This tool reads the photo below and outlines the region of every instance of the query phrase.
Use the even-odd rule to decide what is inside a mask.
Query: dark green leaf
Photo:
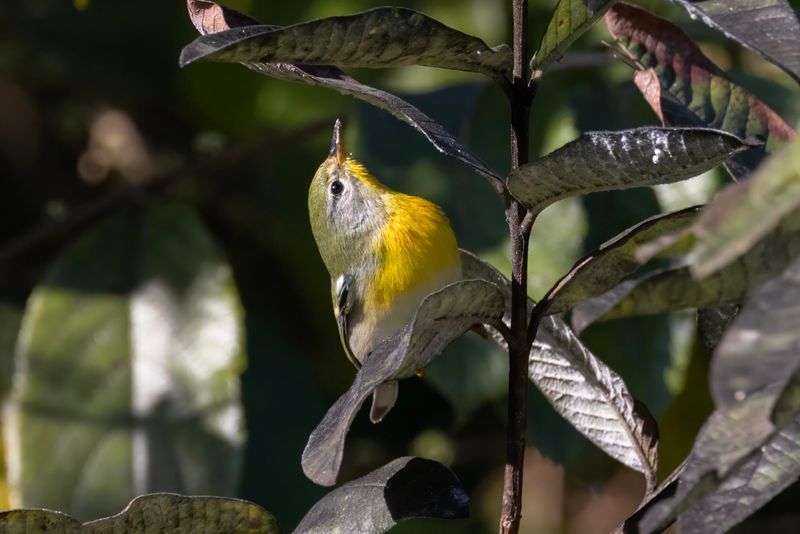
[[[781,68],[800,83],[800,24],[794,11],[786,0],[671,0],[685,8],[693,18],[698,18],[710,27],[720,30],[728,37],[758,53]]]
[[[311,435],[303,453],[302,463],[305,474],[316,483],[329,486],[335,484],[341,463],[346,434],[360,406],[372,393],[377,386],[392,379],[406,378],[412,376],[422,369],[450,343],[474,325],[485,323],[494,324],[502,316],[504,308],[504,297],[496,285],[484,280],[467,280],[451,284],[424,298],[411,322],[395,335],[376,347],[359,370],[353,383],[346,393],[337,400]]]
[[[701,430],[679,479],[675,495],[655,505],[642,517],[640,532],[659,532],[680,515],[679,523],[683,532],[724,532],[757,510],[800,476],[800,416],[778,429],[768,420],[777,388],[770,387],[729,408],[715,411]]]
[[[546,317],[542,321],[529,358],[529,376],[557,412],[573,425],[577,430],[610,456],[631,468],[644,474],[649,489],[654,488],[656,480],[658,431],[655,422],[645,406],[632,398],[621,378],[588,350],[567,325],[560,318]],[[474,256],[464,253],[462,257],[462,266],[473,276],[491,281],[503,289],[510,303],[510,282],[492,267]],[[503,339],[495,333],[491,338],[505,348]]]
[[[616,0],[559,0],[554,13],[548,24],[547,28],[531,63],[531,68],[534,77],[538,76],[536,71],[543,71],[555,61],[559,59],[571,44],[599,19]]]
[[[28,304],[17,351],[20,372],[15,375],[8,440],[11,483],[24,506],[57,508],[81,518],[103,516],[122,508],[133,496],[151,491],[177,491],[208,494],[233,494],[237,489],[243,434],[243,417],[239,399],[239,375],[245,365],[241,342],[240,306],[229,267],[197,218],[188,209],[174,206],[132,208],[118,214],[86,233],[58,260],[43,285],[36,288]]]
[[[789,379],[800,367],[800,279],[800,261],[795,261],[778,277],[768,281],[756,291],[722,339],[715,353],[711,369],[711,389],[717,408],[727,408],[771,384],[779,383],[786,384]]]
[[[683,514],[679,521],[680,531],[685,532],[725,532],[755,512],[800,478],[800,420],[796,419],[793,423],[776,432],[758,449],[752,453],[739,465],[724,476],[713,492],[709,496],[693,505]]]
[[[723,72],[704,55],[693,41],[681,30],[667,21],[638,8],[625,4],[617,4],[606,13],[605,20],[610,33],[640,67],[634,77],[635,83],[664,125],[706,126],[727,131],[743,139],[758,138],[768,141],[767,149],[771,146],[770,140],[789,140],[795,133],[775,112],[754,96],[729,80]],[[744,176],[754,169],[766,152],[763,147],[751,150],[732,159],[726,166],[734,176]]]
[[[800,209],[800,140],[796,140],[766,160],[749,179],[727,187],[703,211],[692,231],[699,239],[693,253],[692,274],[701,278],[710,275],[747,251],[766,234],[774,229],[784,217]]]
[[[604,293],[640,267],[640,262],[637,257],[637,252],[642,245],[660,237],[685,229],[692,223],[700,211],[700,207],[692,207],[680,211],[652,217],[627,230],[603,244],[599,249],[579,261],[551,290],[548,295],[551,301],[547,310],[549,314],[567,312],[580,302]]]
[[[705,308],[697,310],[697,332],[698,338],[702,341],[706,348],[712,351],[716,348],[725,332],[736,317],[740,309],[740,305],[730,304],[709,308]]]
[[[508,181],[509,190],[513,195],[536,213],[553,203],[568,196],[598,191],[614,190],[677,182],[703,173],[737,153],[747,149],[748,145],[738,138],[723,131],[701,128],[676,128],[645,127],[611,132],[588,132],[557,150],[512,172]]]
[[[67,534],[79,534],[83,528],[81,522],[61,512],[41,509],[0,511],[0,528],[5,532],[16,534],[35,534],[57,532]]]
[[[182,66],[201,59],[229,62],[285,63],[374,68],[419,65],[484,73],[498,79],[505,79],[511,69],[511,51],[506,45],[491,49],[480,39],[462,33],[416,11],[397,7],[380,7],[354,15],[330,17],[277,29],[272,26],[252,26],[240,29],[225,30],[198,38],[183,50],[180,61]]]
[[[400,98],[384,91],[362,84],[334,66],[326,65],[317,66],[282,63],[244,62],[245,66],[267,76],[285,80],[333,89],[343,94],[352,96],[388,112],[398,119],[408,124],[424,136],[439,152],[456,159],[467,165],[486,179],[495,190],[502,194],[505,187],[498,174],[490,169],[452,134],[417,108]],[[191,19],[199,31],[205,35],[240,26],[247,26],[258,22],[233,10],[220,6],[214,2],[194,0],[187,0]],[[268,26],[277,29],[281,28],[276,26]]]
[[[161,493],[137,497],[121,512],[116,515],[82,524],[77,520],[63,513],[49,510],[15,510],[0,513],[0,531],[9,533],[30,534],[61,532],[68,534],[99,534],[110,533],[143,534],[151,532],[202,532],[208,534],[225,534],[234,532],[245,534],[280,534],[280,529],[274,517],[256,504],[241,500],[216,497],[189,497],[173,494]]]
[[[800,211],[783,220],[780,225],[743,255],[724,268],[701,280],[694,279],[688,266],[672,268],[649,273],[637,279],[627,280],[604,294],[581,303],[574,310],[572,316],[573,325],[579,332],[595,321],[630,316],[656,314],[689,308],[701,309],[726,304],[740,303],[754,290],[769,279],[781,273],[800,252]]]
[[[469,516],[469,497],[458,479],[448,468],[434,461],[415,457],[399,458],[363,477],[345,484],[329,493],[312,507],[295,530],[295,534],[326,534],[334,532],[373,534],[383,533],[403,519],[418,517],[449,519],[465,518]]]

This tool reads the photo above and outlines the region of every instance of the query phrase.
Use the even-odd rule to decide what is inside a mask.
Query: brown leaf
[[[234,27],[245,26],[260,24],[259,22],[243,14],[210,1],[200,0],[187,0],[187,6],[190,18],[197,31],[203,35],[220,32]]]

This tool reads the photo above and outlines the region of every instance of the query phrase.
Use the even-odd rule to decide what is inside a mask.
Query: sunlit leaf
[[[721,408],[727,408],[771,384],[780,383],[785,384],[800,367],[800,289],[800,261],[796,260],[781,276],[770,280],[758,289],[741,311],[731,327],[725,334],[716,350],[711,369],[711,389],[716,405]]]
[[[536,77],[536,71],[543,71],[555,61],[559,59],[571,44],[599,19],[616,0],[559,0],[554,12],[531,63],[531,68]]]
[[[365,476],[345,484],[329,493],[312,507],[295,530],[295,534],[327,534],[332,532],[374,534],[386,532],[401,520],[416,517],[451,519],[465,518],[469,516],[469,497],[457,477],[446,467],[431,460],[413,457],[404,457],[397,459]]]
[[[599,249],[581,260],[553,287],[548,296],[551,300],[547,313],[561,313],[571,309],[580,302],[604,293],[640,267],[640,262],[636,254],[641,245],[668,234],[685,229],[692,223],[700,211],[698,206],[671,213],[655,216],[627,230],[603,244]]]
[[[35,290],[27,306],[17,350],[18,365],[11,405],[8,436],[10,481],[24,506],[56,508],[81,518],[96,517],[117,511],[134,496],[154,491],[231,495],[237,491],[243,434],[243,417],[239,399],[239,375],[244,366],[241,338],[240,307],[229,267],[195,215],[184,207],[163,205],[131,208],[98,225],[76,242],[56,263],[45,282]]]
[[[781,68],[800,83],[800,24],[794,11],[786,0],[671,0],[685,8],[693,18],[698,18],[711,27],[722,31],[726,36],[755,51]]]
[[[738,138],[723,131],[701,128],[678,128],[645,127],[636,129],[608,132],[588,132],[557,150],[512,172],[508,181],[509,191],[536,214],[550,204],[568,196],[599,191],[614,190],[677,182],[696,176],[712,168],[737,153],[747,149],[748,145]]]
[[[267,76],[285,80],[333,89],[343,94],[352,96],[388,112],[398,119],[408,124],[424,136],[439,152],[459,160],[484,177],[495,190],[502,194],[505,186],[497,173],[490,169],[452,134],[434,120],[406,101],[390,93],[362,84],[336,67],[328,65],[298,65],[286,63],[251,62],[243,63],[247,67]],[[248,26],[259,23],[247,16],[209,1],[187,0],[190,17],[200,33],[206,35],[241,26]],[[269,27],[279,29],[278,25]]]
[[[610,456],[631,468],[644,474],[649,489],[655,488],[657,465],[657,451],[658,435],[656,423],[645,406],[632,398],[621,378],[586,348],[580,340],[560,318],[546,317],[542,321],[529,358],[529,377],[558,413],[568,421],[582,434]],[[471,274],[498,284],[510,296],[510,282],[492,267],[473,256],[462,253],[462,264]],[[492,338],[503,347],[505,342],[495,334]]]
[[[180,61],[182,66],[201,59],[228,62],[284,63],[374,68],[419,65],[483,73],[503,80],[511,69],[511,51],[506,45],[491,49],[480,39],[460,32],[418,12],[401,7],[380,7],[353,15],[332,17],[296,24],[283,28],[261,25],[221,31],[198,38],[183,50]]]
[[[771,278],[780,274],[796,256],[800,255],[800,211],[783,220],[775,229],[744,254],[722,269],[701,280],[696,280],[688,266],[684,266],[655,271],[638,278],[625,281],[603,294],[578,304],[573,311],[572,318],[573,327],[580,331],[595,321],[629,316],[657,314],[688,308],[699,309],[742,302],[758,287]]]
[[[393,379],[406,378],[414,375],[423,368],[450,343],[475,324],[496,323],[504,312],[504,297],[496,285],[484,280],[466,280],[451,284],[425,298],[420,305],[412,321],[396,334],[376,347],[359,370],[353,383],[346,393],[336,401],[310,436],[302,457],[303,470],[310,479],[319,484],[329,486],[335,484],[341,464],[346,435],[359,408],[380,384]]]
[[[706,207],[693,228],[693,232],[699,240],[694,250],[691,268],[694,275],[702,278],[716,271],[746,252],[760,239],[778,225],[783,218],[800,208],[800,140],[796,140],[765,161],[749,179],[727,187]]]
[[[3,532],[26,534],[46,532],[59,532],[81,534],[98,534],[112,532],[124,532],[128,534],[144,534],[150,532],[202,532],[208,534],[225,534],[233,532],[245,534],[280,534],[281,530],[273,516],[257,505],[243,500],[214,497],[188,497],[175,494],[161,493],[137,497],[121,512],[113,516],[83,523],[61,512],[39,509],[12,510],[0,513],[0,522]]]
[[[625,4],[617,4],[605,14],[606,24],[611,34],[641,68],[634,76],[634,81],[652,108],[665,125],[706,126],[727,131],[743,139],[759,137],[764,140],[786,140],[794,137],[794,131],[772,109],[741,87],[731,82],[721,70],[703,55],[695,43],[680,29],[669,22],[636,7]],[[732,159],[726,166],[735,176],[744,176],[756,166],[765,153],[763,147],[753,149]]]

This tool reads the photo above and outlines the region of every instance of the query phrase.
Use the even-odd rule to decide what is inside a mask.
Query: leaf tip
[[[330,487],[336,484],[338,474],[338,470],[331,469],[330,466],[320,466],[319,460],[315,455],[310,453],[311,439],[302,453],[301,464],[303,472],[308,479],[318,485],[326,487]]]
[[[743,144],[748,148],[753,148],[762,147],[766,145],[766,139],[759,135],[752,135],[754,136],[749,136],[742,140]]]
[[[198,59],[197,55],[195,51],[194,43],[191,43],[182,49],[179,58],[179,67],[183,68],[192,63]]]

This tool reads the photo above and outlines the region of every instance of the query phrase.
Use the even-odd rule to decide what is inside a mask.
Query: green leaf
[[[6,532],[17,534],[30,534],[56,532],[62,532],[66,534],[76,534],[81,532],[82,528],[81,522],[61,512],[41,509],[0,511],[0,527]]]
[[[418,12],[409,9],[396,7],[380,7],[354,15],[330,17],[293,25],[280,29],[270,26],[250,26],[242,29],[226,30],[200,37],[182,50],[180,61],[181,66],[203,59],[227,62],[291,63],[300,64],[374,68],[419,65],[483,73],[497,79],[506,79],[511,69],[512,52],[506,45],[491,49],[480,39],[460,32]]]
[[[465,518],[469,516],[469,498],[464,488],[452,471],[435,461],[414,457],[405,457],[397,459],[365,476],[345,484],[329,493],[312,507],[295,530],[294,534],[325,534],[335,532],[349,533],[378,534],[388,531],[401,520],[417,517],[448,519]]]
[[[794,11],[786,0],[671,0],[686,9],[693,18],[698,18],[711,27],[723,32],[726,36],[753,50],[782,69],[800,83],[800,24]]]
[[[636,253],[642,245],[664,236],[669,235],[689,227],[700,211],[700,207],[692,207],[680,211],[651,217],[606,242],[596,251],[579,260],[574,267],[555,284],[546,297],[551,299],[546,313],[553,314],[568,311],[581,302],[604,293],[641,266]]]
[[[233,532],[247,534],[280,534],[281,530],[273,516],[257,505],[243,500],[214,497],[188,497],[175,494],[162,493],[142,496],[132,500],[124,510],[114,516],[83,523],[61,512],[38,509],[13,510],[0,513],[0,530],[11,533],[30,534],[46,532],[59,532],[79,534],[122,532],[129,534],[142,534],[152,532],[202,532],[208,534],[224,534]]]
[[[794,257],[800,255],[800,210],[782,221],[780,225],[743,255],[724,268],[700,281],[693,277],[689,266],[685,266],[655,271],[638,278],[625,281],[603,294],[576,305],[572,315],[573,327],[580,332],[595,321],[631,316],[656,314],[689,308],[699,309],[742,302],[759,286],[785,269]]]
[[[640,67],[634,77],[636,85],[664,125],[706,126],[727,131],[743,139],[758,137],[766,141],[769,149],[775,141],[792,139],[794,132],[774,111],[746,90],[730,81],[724,73],[704,55],[693,41],[680,29],[669,22],[631,5],[617,4],[606,13],[605,19],[609,32]],[[734,176],[744,176],[754,169],[765,154],[765,148],[756,148],[732,159],[725,165]]]
[[[531,68],[534,77],[538,77],[536,71],[543,71],[555,61],[559,59],[571,44],[600,18],[616,0],[559,0],[554,13],[550,20],[537,50],[531,62]]]
[[[529,377],[557,412],[569,422],[582,434],[610,456],[627,466],[644,474],[649,490],[655,487],[657,466],[657,424],[644,405],[634,400],[620,377],[586,348],[580,340],[560,318],[546,317],[542,321],[529,357]],[[471,254],[462,253],[462,267],[472,276],[491,281],[501,287],[506,295],[506,302],[510,303],[511,283],[492,267]],[[491,327],[492,339],[505,349],[505,342]]]
[[[790,378],[800,367],[800,331],[798,327],[800,315],[800,261],[796,260],[778,277],[770,280],[758,289],[724,335],[716,350],[711,369],[711,389],[717,408],[728,408],[752,394],[774,383],[786,384]]]
[[[393,336],[376,347],[359,370],[353,383],[346,393],[336,401],[310,436],[302,457],[303,469],[309,479],[321,485],[329,486],[335,484],[341,464],[346,434],[359,408],[379,385],[390,380],[411,377],[424,367],[448,345],[474,325],[483,323],[496,324],[504,311],[504,297],[496,285],[484,280],[467,280],[450,284],[426,297],[419,306],[412,321]]]
[[[676,182],[696,176],[710,169],[737,153],[747,149],[748,145],[736,137],[723,131],[701,128],[678,128],[644,127],[635,129],[610,132],[588,132],[557,150],[512,172],[508,180],[508,188],[513,195],[536,213],[553,203],[568,196],[598,191],[615,190]]]
[[[693,254],[692,273],[700,278],[710,275],[746,252],[759,240],[778,225],[783,218],[800,208],[800,140],[796,140],[765,161],[748,180],[727,187],[703,211],[692,231],[699,239]]]
[[[118,510],[134,496],[156,490],[211,494],[234,494],[237,488],[242,445],[244,440],[238,378],[243,368],[240,307],[229,267],[195,215],[184,207],[165,205],[131,208],[110,218],[84,235],[58,260],[43,284],[34,291],[26,310],[17,349],[19,371],[15,376],[8,435],[10,480],[24,506],[57,508],[79,517],[98,517]]]
[[[497,173],[486,166],[481,160],[440,124],[406,101],[392,94],[361,83],[334,66],[326,65],[316,66],[285,63],[252,62],[244,62],[245,66],[262,74],[279,79],[334,89],[340,93],[352,96],[388,112],[398,119],[408,124],[426,138],[439,152],[462,162],[484,177],[498,193],[503,194],[505,186]],[[206,35],[232,28],[260,24],[255,20],[233,10],[209,1],[187,0],[190,17],[200,33]],[[277,29],[281,28],[277,26],[262,26]]]

